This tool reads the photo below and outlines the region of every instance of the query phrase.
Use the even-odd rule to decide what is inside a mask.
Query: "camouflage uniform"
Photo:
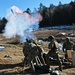
[[[72,50],[73,48],[73,42],[69,40],[71,39],[67,38],[66,39],[66,40],[63,44],[63,50],[65,53],[65,58],[69,57],[67,55],[67,50]]]
[[[51,65],[50,64],[49,60],[50,61],[49,57],[51,57],[56,58],[59,64],[59,69],[62,70],[61,66],[61,62],[59,57],[58,52],[60,52],[59,44],[58,43],[54,38],[54,36],[49,36],[49,38],[47,38],[51,41],[50,42],[48,46],[48,47],[50,50],[46,56],[46,61],[47,65]]]
[[[40,59],[42,59],[42,54],[41,56],[42,51],[40,47],[36,45],[36,43],[32,41],[30,42],[26,42],[23,48],[23,52],[25,57],[24,60],[24,64],[27,65],[25,64],[30,64],[31,63],[31,59],[32,60],[36,57],[34,56],[39,56]]]
[[[28,56],[31,49],[31,45],[27,42],[25,42],[23,48],[23,53],[25,57]]]

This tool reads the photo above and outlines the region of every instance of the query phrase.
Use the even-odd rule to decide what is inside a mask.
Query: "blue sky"
[[[71,2],[71,1],[75,1],[74,0],[0,0],[0,17],[3,18],[1,17],[6,17],[8,9],[13,6],[15,5],[16,6],[23,11],[27,9],[28,8],[30,8],[33,12],[34,8],[38,8],[40,3],[41,3],[46,6],[49,7],[51,3],[52,4],[57,5],[59,4],[59,1],[61,1],[62,4],[67,4]]]

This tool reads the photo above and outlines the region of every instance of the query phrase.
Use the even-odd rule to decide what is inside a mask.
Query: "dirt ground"
[[[0,34],[0,46],[4,46],[4,49],[2,50],[0,50],[0,75],[6,74],[9,75],[17,75],[15,74],[24,75],[50,75],[50,73],[32,73],[29,67],[25,67],[25,68],[23,71],[22,63],[24,56],[22,51],[23,47],[23,43],[19,43],[18,39],[14,38],[12,38],[8,39],[3,36],[3,34]],[[53,35],[64,32],[68,34],[73,32],[71,31],[73,30],[45,30],[43,31],[35,31],[34,34],[35,34],[37,38],[41,38],[42,37],[46,38],[50,35]],[[62,73],[60,70],[60,73],[59,71],[60,75],[75,75],[75,67],[69,65],[66,67],[61,66],[63,67]],[[58,67],[58,65],[56,66],[50,66],[53,68]],[[46,51],[46,48],[45,49]]]

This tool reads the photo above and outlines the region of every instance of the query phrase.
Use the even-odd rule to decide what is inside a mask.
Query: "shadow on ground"
[[[33,72],[31,68],[29,68],[22,70],[23,66],[23,65],[22,61],[21,63],[13,64],[0,64],[0,75],[17,75],[15,74],[24,75],[39,75],[44,74],[48,75],[46,74],[50,75],[49,71],[49,67],[45,65],[46,66],[35,66],[35,68],[36,72]],[[63,66],[63,70],[70,68],[73,68],[73,66],[65,65],[67,66]],[[19,71],[12,71],[14,70],[18,69],[17,70]],[[12,69],[10,70],[8,72],[8,69]],[[74,75],[75,75],[75,74],[71,74]],[[6,70],[7,68],[7,72]],[[55,65],[54,64],[54,66],[55,66]],[[17,67],[19,68],[16,68]],[[58,70],[58,67],[57,68]],[[21,70],[18,70],[19,69]],[[4,70],[6,71],[3,71]],[[11,71],[11,72],[10,73],[10,71]]]
[[[41,68],[40,66],[35,66],[35,70],[36,70],[36,72],[33,72],[33,70],[31,68],[29,68],[22,70],[23,66],[22,63],[18,63],[18,64],[0,64],[0,75],[10,75],[10,74],[13,75],[13,74],[20,74],[21,75],[21,74],[25,74],[26,75],[27,74],[27,75],[39,75],[39,74],[48,74],[49,73],[49,67],[48,66],[42,66]],[[15,69],[16,70],[15,68],[17,67],[21,68],[21,70],[18,71],[11,71],[11,70]],[[8,71],[1,71],[1,70],[6,70],[7,69],[8,70],[8,69],[12,69]],[[18,68],[17,68],[18,69]],[[11,72],[10,72],[11,71]]]

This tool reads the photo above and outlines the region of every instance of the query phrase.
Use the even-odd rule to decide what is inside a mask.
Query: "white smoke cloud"
[[[38,22],[39,24],[40,19],[42,18],[40,14],[39,13],[35,13],[30,15],[26,13],[23,13],[18,7],[14,6],[13,5],[10,9],[10,10],[7,15],[7,18],[8,22],[5,27],[4,34],[3,35],[7,38],[16,37],[17,34],[23,42],[26,38],[33,38],[34,36],[35,35],[31,32],[34,30],[37,30],[39,27]]]

